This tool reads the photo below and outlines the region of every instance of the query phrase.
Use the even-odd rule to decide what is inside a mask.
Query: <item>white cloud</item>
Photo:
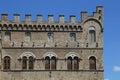
[[[112,69],[116,72],[120,72],[120,66],[114,66],[114,69]]]
[[[103,80],[111,80],[107,78],[105,79]]]

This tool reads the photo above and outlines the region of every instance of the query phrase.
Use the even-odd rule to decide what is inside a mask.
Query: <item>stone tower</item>
[[[54,21],[54,16],[52,15],[48,15],[48,21],[46,22],[45,23],[42,19],[42,15],[37,15],[37,19],[36,21],[32,21],[30,13],[25,15],[26,19],[25,21],[21,21],[20,19],[20,15],[18,14],[14,14],[14,20],[10,21],[7,14],[3,14],[1,15],[0,26],[0,80],[103,80],[104,69],[103,68],[103,7],[101,6],[97,6],[95,11],[92,16],[88,16],[86,12],[81,12],[81,22],[77,22],[76,20],[76,16],[72,15],[70,17],[70,21],[68,22],[65,21],[64,15],[60,15],[59,17],[59,21],[58,22]]]

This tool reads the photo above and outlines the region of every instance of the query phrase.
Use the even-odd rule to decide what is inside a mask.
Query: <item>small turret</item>
[[[26,22],[30,22],[31,20],[31,15],[30,14],[26,14],[25,16],[26,20]]]
[[[14,14],[14,22],[19,22],[20,20],[20,15],[18,14]]]
[[[8,14],[2,14],[2,21],[8,21]]]
[[[96,8],[96,12],[100,14],[104,13],[103,12],[103,7],[101,6],[97,6]]]
[[[88,17],[88,13],[86,12],[81,12],[81,21],[85,20],[84,19]]]
[[[37,15],[37,22],[42,22],[42,15]]]
[[[71,23],[75,23],[76,21],[76,16],[72,15],[70,17],[70,21]]]
[[[59,22],[64,23],[65,22],[64,19],[64,15],[59,15]]]
[[[48,15],[48,22],[54,22],[54,16],[52,15]]]

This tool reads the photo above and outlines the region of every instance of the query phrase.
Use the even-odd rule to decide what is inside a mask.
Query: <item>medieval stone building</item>
[[[88,16],[86,12],[81,12],[81,21],[76,22],[76,16],[72,15],[69,22],[64,21],[64,15],[60,15],[59,17],[59,21],[54,21],[54,19],[53,15],[48,15],[48,21],[46,22],[42,20],[42,15],[37,15],[37,19],[36,21],[32,21],[31,19],[31,15],[28,14],[24,16],[26,17],[25,21],[21,21],[20,19],[20,15],[18,14],[14,14],[14,20],[9,20],[7,14],[3,14],[1,15],[0,26],[0,80],[103,80],[103,75],[104,71],[103,66],[103,8],[102,6],[98,6],[96,7],[96,11],[95,13],[94,11],[92,16]]]

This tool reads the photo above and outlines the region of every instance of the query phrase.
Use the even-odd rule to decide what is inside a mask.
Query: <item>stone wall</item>
[[[31,19],[31,15],[26,13],[25,17],[26,17],[25,21],[21,21],[20,19],[20,15],[18,14],[14,14],[14,21],[10,21],[7,14],[2,14],[2,17],[0,21],[0,80],[103,80],[104,69],[103,60],[103,10],[102,6],[98,6],[92,16],[88,16],[87,12],[81,12],[81,22],[77,22],[76,20],[76,16],[72,15],[70,17],[70,21],[68,22],[67,23],[64,19],[64,15],[60,15],[59,17],[59,21],[54,21],[54,19],[53,15],[48,15],[48,22],[44,22],[42,19],[42,15],[37,15],[37,21],[32,21]],[[45,65],[44,61],[45,57],[48,54],[52,54],[56,55],[57,61],[57,66],[56,70],[45,70]],[[34,69],[32,70],[23,70],[22,67],[22,59],[23,55],[28,56],[32,55],[33,56],[35,60],[34,65]],[[79,69],[77,70],[68,70],[67,67],[67,58],[69,55],[73,55],[73,54],[77,56],[79,59]],[[3,60],[5,56],[9,56],[11,60],[10,69],[8,70],[4,70],[3,67]],[[96,69],[94,70],[90,70],[89,67],[89,59],[93,55],[96,59]],[[95,31],[95,41],[93,42],[90,41],[90,37],[89,33],[90,29]],[[9,32],[11,33],[10,38],[11,36],[11,40],[6,41],[5,38],[5,32]],[[25,36],[25,32],[30,32],[31,34],[31,39],[28,41],[26,41]],[[48,38],[48,33],[51,32],[54,34],[53,41],[49,41]],[[75,33],[76,35],[76,39],[75,41],[71,41],[70,37],[70,33]]]

